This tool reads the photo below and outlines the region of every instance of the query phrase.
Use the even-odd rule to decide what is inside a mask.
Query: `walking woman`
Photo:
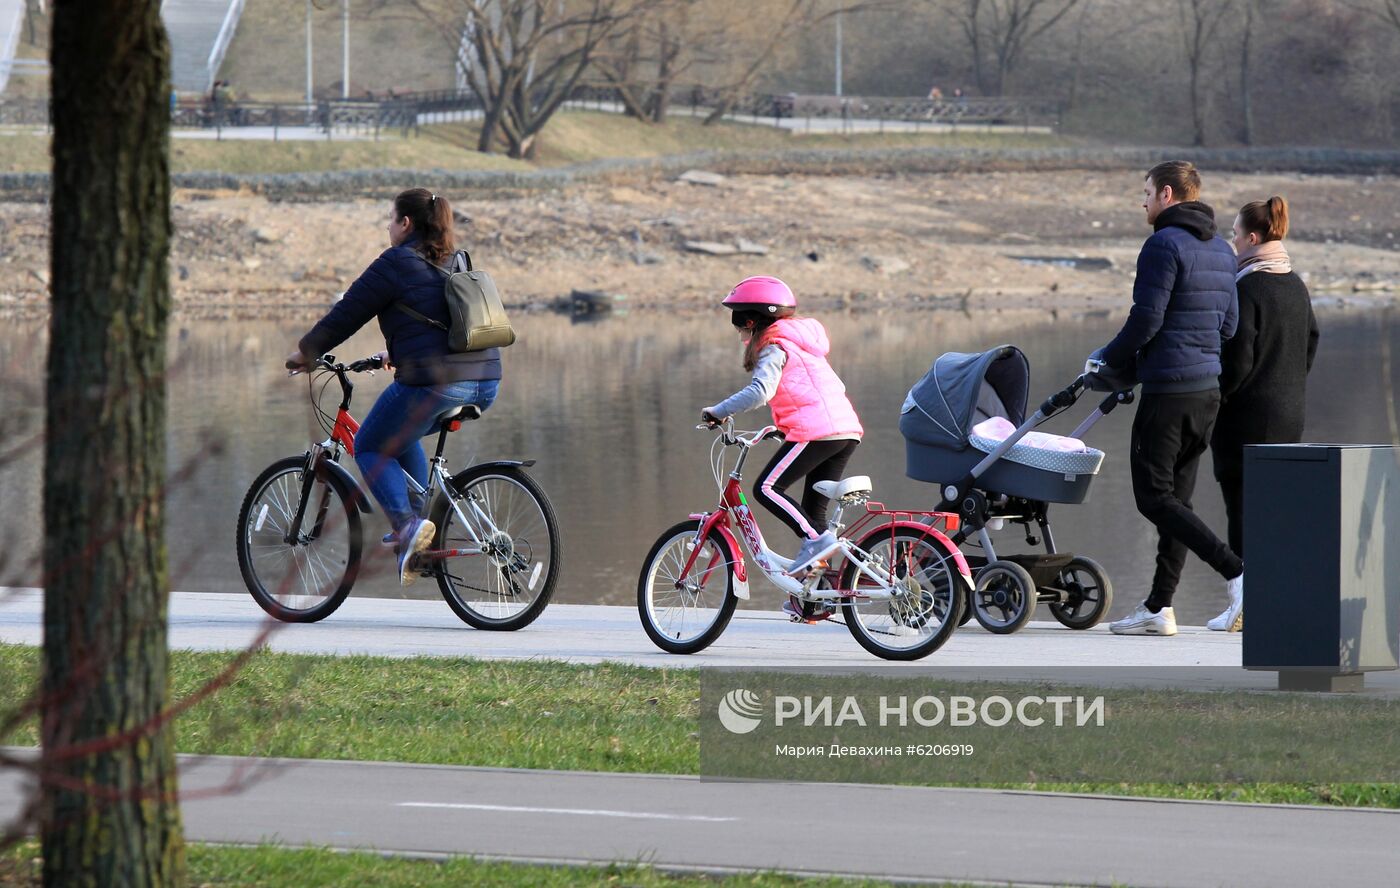
[[[485,410],[495,399],[502,370],[497,348],[455,354],[449,347],[447,330],[451,320],[444,292],[444,278],[455,256],[452,211],[446,199],[421,187],[399,193],[391,205],[386,232],[391,246],[365,270],[333,308],[302,339],[287,359],[288,368],[304,366],[343,342],[371,320],[377,320],[388,350],[380,353],[395,379],[381,395],[355,435],[355,460],[370,489],[392,524],[392,533],[384,539],[397,547],[401,583],[408,586],[415,574],[409,569],[412,556],[430,543],[436,528],[420,514],[423,504],[410,497],[405,472],[423,486],[429,481],[427,458],[418,440],[436,430],[441,417],[468,403]]]
[[[1317,351],[1319,332],[1306,285],[1294,271],[1283,241],[1289,226],[1288,204],[1280,196],[1243,205],[1234,223],[1232,238],[1238,261],[1237,284],[1239,315],[1237,334],[1223,345],[1220,382],[1222,401],[1211,442],[1215,475],[1222,488],[1227,514],[1229,547],[1243,559],[1243,447],[1252,444],[1295,443],[1301,440],[1304,427],[1306,378]],[[1242,596],[1233,596],[1226,611],[1206,624],[1214,631],[1240,631],[1243,619]]]

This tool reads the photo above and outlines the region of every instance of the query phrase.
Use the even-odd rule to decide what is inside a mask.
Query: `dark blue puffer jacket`
[[[392,247],[380,255],[349,288],[341,299],[298,344],[303,354],[312,358],[334,349],[376,316],[395,370],[395,380],[406,385],[432,385],[471,380],[501,379],[501,369],[498,349],[462,353],[451,353],[446,332],[394,308],[400,302],[430,318],[451,325],[444,295],[445,275],[433,268],[415,249],[417,238],[410,238],[398,247]]]
[[[1229,244],[1217,236],[1213,210],[1205,204],[1193,201],[1174,205],[1163,211],[1155,221],[1155,231],[1139,253],[1132,308],[1120,333],[1101,351],[1104,362],[1118,369],[1136,364],[1136,374],[1144,393],[1194,392],[1217,388],[1221,368],[1221,343],[1234,335],[1239,314],[1235,286],[1236,258]]]

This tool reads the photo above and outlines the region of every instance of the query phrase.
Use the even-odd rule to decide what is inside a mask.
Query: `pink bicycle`
[[[750,598],[747,564],[731,525],[737,524],[745,548],[764,575],[790,598],[795,620],[814,622],[835,617],[838,611],[856,641],[870,653],[889,660],[918,660],[941,647],[956,629],[973,582],[966,561],[944,531],[957,531],[958,516],[947,513],[886,510],[881,503],[868,502],[872,487],[866,476],[819,482],[815,488],[833,502],[829,525],[838,542],[821,557],[830,559],[831,566],[794,577],[786,572],[794,562],[767,547],[742,490],[742,468],[752,447],[782,434],[772,425],[755,432],[735,432],[731,418],[722,423],[711,453],[712,472],[723,499],[715,511],[694,514],[662,533],[650,550],[639,579],[638,607],[642,625],[653,642],[668,653],[689,654],[705,649],[723,633],[740,599]],[[866,513],[843,535],[842,511],[864,504]],[[725,477],[727,448],[738,447],[737,461]]]

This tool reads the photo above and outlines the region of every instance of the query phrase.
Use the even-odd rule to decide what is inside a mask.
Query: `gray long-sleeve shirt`
[[[757,357],[750,384],[719,403],[706,409],[711,414],[721,419],[736,414],[759,408],[768,403],[775,394],[787,359],[785,351],[777,345],[769,345],[761,349]]]

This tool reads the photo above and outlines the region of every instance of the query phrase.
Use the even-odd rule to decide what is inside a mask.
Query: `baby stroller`
[[[1119,404],[1133,401],[1133,381],[1103,371],[1085,374],[1047,400],[1028,418],[1029,363],[1021,350],[1007,344],[979,354],[947,353],[937,358],[929,372],[910,390],[901,411],[900,430],[906,440],[906,476],[940,485],[941,503],[937,509],[958,514],[960,526],[951,538],[960,547],[971,538],[982,551],[967,556],[976,581],[962,620],[974,617],[985,629],[1001,635],[1017,631],[1031,619],[1038,601],[1047,602],[1054,617],[1067,628],[1084,629],[1097,625],[1112,605],[1112,586],[1102,567],[1090,558],[1057,551],[1047,515],[1050,503],[1083,504],[1105,454],[1093,448],[1071,451],[1021,443],[1042,422],[1074,405],[1085,389],[1110,393],[1070,436],[1077,439]],[[998,556],[990,534],[1009,523],[1022,525],[1027,545],[1038,546],[1043,538],[1045,553]],[[1016,428],[1003,441],[977,434],[974,427],[999,416]]]

